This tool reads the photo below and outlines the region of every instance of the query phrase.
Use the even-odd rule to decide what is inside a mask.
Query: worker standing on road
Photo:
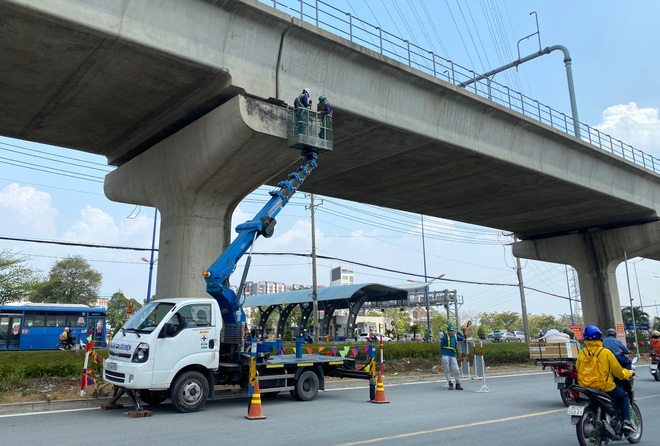
[[[319,115],[320,123],[320,127],[319,138],[331,140],[331,121],[332,107],[328,100],[327,100],[326,96],[323,95],[318,98],[317,110]]]
[[[309,109],[311,109],[310,92],[309,88],[304,88],[301,94],[294,99],[294,105],[296,120],[297,129],[299,134],[305,134],[307,126],[307,122],[309,121]]]
[[[455,328],[452,323],[447,323],[447,334],[442,336],[440,342],[442,363],[446,380],[448,381],[449,390],[454,390],[454,385],[451,380],[451,372],[453,371],[456,384],[455,386],[456,390],[464,390],[460,383],[460,377],[456,354],[457,352],[457,342],[464,340],[463,335],[455,333]]]

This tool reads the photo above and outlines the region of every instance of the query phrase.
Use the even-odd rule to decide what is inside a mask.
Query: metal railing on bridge
[[[420,71],[455,85],[476,79],[479,74],[423,48],[356,17],[350,13],[338,9],[323,0],[259,0],[264,3],[323,29]],[[552,127],[569,135],[575,136],[575,128],[573,118],[489,78],[473,82],[466,89],[492,101]],[[578,122],[581,139],[605,151],[656,173],[660,173],[660,160],[618,139],[612,137],[586,124]]]

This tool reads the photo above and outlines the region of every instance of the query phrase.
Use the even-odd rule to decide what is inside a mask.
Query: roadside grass
[[[45,351],[0,351],[0,402],[5,402],[10,394],[15,396],[19,392],[23,397],[28,397],[33,394],[43,393],[44,395],[36,399],[51,399],[50,393],[60,388],[79,388],[84,363],[85,351],[81,350],[62,351],[58,350],[49,350]],[[88,362],[88,369],[94,372],[97,377],[102,374],[102,365],[94,363],[91,358]],[[95,350],[102,357],[107,357],[107,350]]]

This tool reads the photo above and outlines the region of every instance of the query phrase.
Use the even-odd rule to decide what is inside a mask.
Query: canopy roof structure
[[[389,286],[375,283],[338,286],[317,289],[317,301],[319,310],[324,310],[324,315],[320,329],[322,334],[329,333],[332,316],[336,309],[349,309],[348,323],[344,333],[352,334],[359,310],[366,304],[372,303],[376,306],[395,306],[404,307],[409,305],[408,298],[408,293],[418,293],[431,283],[421,282],[414,282],[401,285]],[[293,309],[299,306],[301,310],[301,319],[295,322],[298,327],[305,327],[313,309],[313,294],[312,289],[304,289],[280,293],[248,296],[243,303],[243,307],[261,307],[258,327],[261,333],[265,333],[266,324],[271,314],[275,309],[279,309],[279,316],[276,335],[282,335],[289,324],[288,320]]]

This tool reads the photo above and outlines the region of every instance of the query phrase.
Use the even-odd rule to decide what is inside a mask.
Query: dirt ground
[[[36,378],[23,381],[22,383],[9,383],[0,393],[0,404],[6,404],[26,402],[48,401],[74,399],[79,398],[79,394],[81,383],[79,378],[71,378],[67,379],[59,378]],[[86,389],[86,396],[101,397],[110,395],[113,387],[105,383],[96,383]]]

